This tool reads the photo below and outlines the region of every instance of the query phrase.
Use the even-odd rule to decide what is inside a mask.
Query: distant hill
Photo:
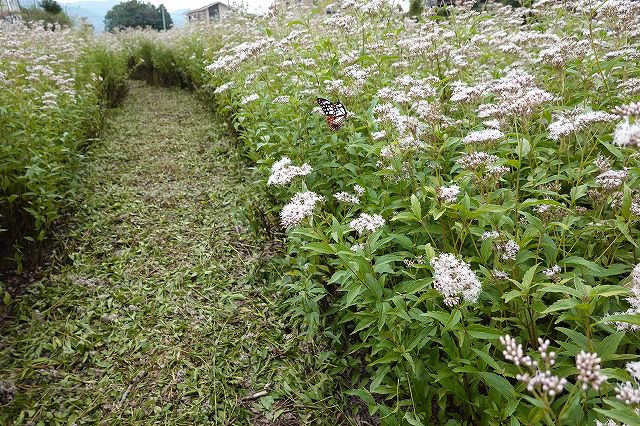
[[[107,12],[116,5],[120,3],[123,0],[104,0],[102,1],[83,1],[75,3],[61,3],[61,4],[68,14],[69,16],[78,18],[82,17],[86,17],[89,23],[94,26],[96,32],[104,32],[104,18]],[[176,11],[170,11],[170,14],[173,20],[175,26],[184,26],[185,18],[184,14],[190,9],[181,9]]]

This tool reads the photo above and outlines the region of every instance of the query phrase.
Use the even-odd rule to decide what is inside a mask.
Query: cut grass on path
[[[113,113],[103,135],[88,154],[77,208],[68,230],[60,237],[67,259],[13,302],[11,313],[0,330],[0,424],[185,424],[288,424],[321,423],[342,416],[329,399],[320,399],[331,387],[322,358],[286,325],[274,285],[254,280],[252,273],[266,255],[237,218],[249,187],[246,172],[227,140],[226,125],[217,121],[189,92],[154,88],[132,82],[132,91],[124,106]]]

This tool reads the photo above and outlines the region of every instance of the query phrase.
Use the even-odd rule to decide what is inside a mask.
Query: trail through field
[[[250,190],[245,167],[230,145],[226,125],[207,112],[191,93],[175,89],[158,89],[134,82],[126,104],[113,113],[100,140],[88,152],[77,205],[69,229],[62,233],[63,249],[62,262],[13,304],[12,315],[0,329],[0,424],[8,424],[247,424],[291,424],[295,402],[283,395],[295,393],[294,387],[323,381],[304,369],[309,363],[294,336],[287,335],[285,320],[277,313],[277,293],[254,276],[256,267],[266,255],[262,243],[255,241],[236,215]]]

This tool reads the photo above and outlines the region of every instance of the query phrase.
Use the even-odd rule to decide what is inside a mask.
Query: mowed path
[[[96,141],[88,154],[77,205],[69,228],[61,233],[62,247],[61,263],[12,305],[12,314],[0,328],[0,424],[185,424],[294,424],[294,403],[284,395],[295,394],[296,381],[314,383],[313,372],[305,372],[298,337],[285,334],[284,320],[277,311],[277,294],[254,275],[255,267],[266,256],[237,216],[251,191],[244,166],[229,144],[225,126],[201,106],[192,94],[179,90],[153,88],[134,82],[125,106],[113,112],[100,141]],[[262,398],[252,396],[264,390]]]

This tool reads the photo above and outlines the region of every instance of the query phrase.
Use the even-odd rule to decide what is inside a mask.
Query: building
[[[218,21],[225,16],[236,12],[235,9],[221,2],[215,2],[198,9],[191,10],[186,13],[187,21],[188,23],[199,22]]]
[[[0,0],[0,18],[8,16],[12,16],[20,13],[20,5],[18,0]]]

